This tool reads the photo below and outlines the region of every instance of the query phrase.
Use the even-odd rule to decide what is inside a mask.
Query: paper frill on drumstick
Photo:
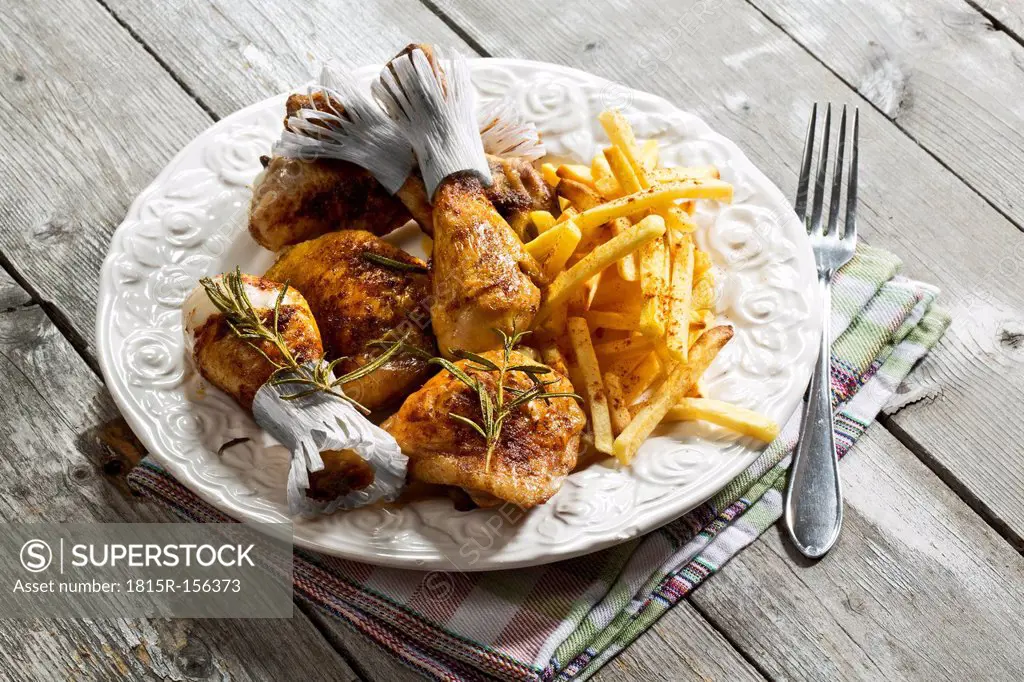
[[[429,198],[433,196],[436,189],[445,178],[457,173],[473,173],[486,186],[491,186],[492,180],[475,114],[474,95],[466,60],[457,54],[451,59],[443,59],[437,51],[425,46],[414,45],[408,48],[388,63],[371,87],[374,96],[402,131],[413,146]]]
[[[290,451],[292,456],[287,485],[287,494],[290,514],[309,516],[356,508],[379,502],[390,502],[397,498],[405,484],[408,461],[391,435],[365,418],[352,404],[334,395],[318,392],[295,398],[287,398],[308,390],[300,384],[267,382],[257,391],[253,404],[253,416],[258,424]],[[364,489],[354,490],[332,500],[316,500],[306,494],[310,487],[309,474],[324,470],[324,463],[320,452],[351,450],[367,462],[374,471],[373,482]]]

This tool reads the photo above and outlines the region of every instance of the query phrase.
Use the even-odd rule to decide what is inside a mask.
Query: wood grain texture
[[[667,679],[684,680],[716,680],[724,682],[762,681],[766,679],[730,645],[725,639],[689,602],[684,601],[679,603],[627,649],[606,664],[593,678],[602,682],[656,682]]]
[[[0,119],[3,123],[0,153],[0,254],[31,286],[30,292],[54,306],[59,320],[91,350],[99,267],[113,231],[123,218],[129,203],[184,143],[210,124],[210,118],[95,0],[60,0],[46,4],[18,0],[0,5]]]
[[[1006,94],[1024,92],[1024,47],[1004,32],[998,31],[983,15],[961,0],[899,0],[883,3],[860,0],[824,4],[811,1],[751,0],[760,10],[866,98],[1019,225],[1024,227],[1024,178],[1018,170],[1024,165],[1024,111],[1017,99]]]
[[[710,3],[617,2],[606,5],[600,21],[592,21],[593,5],[585,0],[570,0],[556,5],[535,0],[508,5],[477,1],[450,4],[451,16],[492,55],[541,59],[578,67],[663,96],[696,113],[739,144],[750,158],[789,195],[793,196],[810,102],[819,101],[862,103],[859,229],[866,241],[901,255],[907,274],[943,287],[942,303],[952,311],[955,321],[945,340],[915,376],[915,397],[928,398],[905,408],[893,417],[893,423],[925,450],[932,465],[963,491],[1016,541],[1024,536],[1024,459],[1015,456],[1024,441],[1024,422],[1015,411],[1024,399],[1024,286],[1024,235],[975,192],[862,99],[753,7],[738,0]],[[645,35],[641,43],[621,37]]]
[[[294,87],[315,75],[317,66],[331,56],[352,67],[384,61],[408,42],[428,41],[471,51],[450,29],[420,3],[391,0],[375,5],[317,2],[277,9],[264,3],[188,2],[183,13],[161,3],[137,3],[114,0],[109,5],[161,58],[216,115],[224,115],[264,97]],[[676,651],[662,651],[656,635],[649,640],[644,638],[612,664],[620,679],[623,670],[654,680],[666,670],[687,670],[711,679],[751,679],[753,669],[688,605],[683,606],[694,632],[694,640],[686,645],[676,645]],[[365,678],[386,680],[417,679],[418,675],[383,653],[365,637],[332,618],[311,614],[327,637],[346,652],[346,657]],[[344,22],[351,30],[343,36],[320,33],[323,23]],[[655,651],[663,669],[649,663]]]
[[[1006,32],[1019,42],[1024,42],[1024,7],[1015,0],[967,0],[970,5],[985,13],[994,19],[998,27]]]
[[[269,96],[297,87],[318,76],[321,65],[329,59],[353,68],[386,61],[410,42],[432,42],[468,50],[462,40],[418,0],[382,0],[373,2],[318,0],[300,3],[251,0],[180,0],[171,3],[159,0],[111,0],[107,4],[217,116],[223,116]]]
[[[842,465],[847,506],[843,532],[837,546],[819,563],[808,563],[791,549],[780,526],[770,530],[692,595],[691,601],[719,627],[731,633],[734,642],[772,678],[848,680],[879,679],[1018,679],[1024,661],[1019,624],[1024,616],[1024,559],[989,527],[888,432],[875,427],[859,443]]]
[[[103,454],[92,428],[117,413],[103,387],[38,305],[18,305],[0,309],[0,395],[4,396],[3,417],[0,421],[0,520],[7,522],[165,522],[173,520],[169,514],[137,499],[130,499],[102,475],[100,464]],[[0,620],[0,677],[9,680],[76,679],[221,679],[248,680],[289,679],[296,669],[304,669],[304,679],[353,680],[357,677],[299,610],[288,620],[246,620],[128,619],[115,621],[53,620],[35,622]],[[0,269],[0,302],[27,301],[28,296]]]

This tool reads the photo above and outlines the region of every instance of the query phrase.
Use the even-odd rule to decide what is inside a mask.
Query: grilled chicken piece
[[[564,397],[534,400],[520,406],[504,420],[500,437],[491,454],[488,468],[485,439],[469,426],[451,417],[453,413],[480,423],[481,411],[477,394],[447,371],[442,371],[406,400],[399,411],[381,425],[394,436],[408,458],[411,480],[462,487],[479,506],[492,506],[504,501],[528,508],[544,503],[558,490],[564,479],[576,465],[585,417],[583,411],[573,398]],[[493,396],[498,376],[497,372],[474,369],[475,363],[465,360],[455,362],[460,369],[484,383]],[[553,372],[543,375],[543,380],[558,380],[545,389],[550,392],[572,392],[572,385],[563,375]],[[524,372],[506,372],[505,386],[528,390],[533,382]],[[511,365],[538,364],[519,351],[512,351]],[[497,364],[503,362],[502,351],[488,351],[481,355]]]
[[[254,192],[250,207],[249,229],[255,240],[269,250],[277,251],[286,246],[302,242],[332,231],[344,229],[360,229],[383,235],[405,224],[410,218],[409,210],[384,187],[370,171],[346,160],[326,157],[312,150],[307,154],[295,157],[273,156],[254,184]],[[297,132],[292,118],[302,110],[312,110],[344,113],[344,107],[321,91],[310,94],[293,94],[286,101],[285,131]],[[323,123],[306,122],[306,131],[319,129]]]
[[[273,252],[336,230],[365,230],[383,236],[415,219],[426,234],[433,234],[432,210],[421,179],[416,173],[396,196],[391,196],[369,172],[349,162],[331,159],[306,160],[274,156],[256,182],[250,207],[249,230],[256,242]],[[493,185],[486,189],[486,195],[518,234],[523,235],[531,210],[557,211],[557,197],[530,162],[523,159],[488,158],[494,177]]]
[[[529,328],[540,304],[540,291],[533,279],[542,279],[539,266],[488,197],[484,187],[495,187],[472,108],[472,87],[466,62],[458,59],[447,63],[445,73],[430,46],[410,46],[390,61],[373,87],[374,94],[413,146],[428,197],[432,197],[434,234],[431,318],[442,354],[450,355],[453,348],[477,352],[500,347],[500,338],[491,330],[496,329],[509,334]]]
[[[286,103],[285,132],[263,174],[255,181],[249,229],[258,243],[273,251],[340,229],[364,229],[383,236],[413,218],[428,235],[432,233],[431,205],[422,179],[415,170],[412,148],[388,117],[344,74],[328,67],[321,73],[321,89],[290,96]],[[491,168],[495,175],[494,189],[487,191],[500,212],[518,231],[527,224],[530,208],[550,210],[557,198],[529,162],[545,153],[534,126],[523,121],[514,107],[504,101],[481,112],[481,125],[491,153],[514,158],[489,157]]]
[[[539,210],[547,211],[557,215],[558,211],[557,195],[552,187],[546,183],[540,173],[529,160],[522,158],[503,158],[495,156],[487,156],[492,178],[492,185],[485,189],[485,194],[497,211],[509,224],[522,241],[528,241],[526,228],[530,223],[529,212]]]
[[[232,331],[225,316],[213,304],[200,285],[186,300],[183,307],[186,341],[195,367],[205,379],[228,394],[250,413],[256,392],[270,379],[275,370],[267,358],[277,362],[281,360],[280,351],[270,342],[260,342],[260,348],[266,357]],[[315,499],[330,500],[369,486],[374,481],[374,470],[355,452],[345,450],[321,452],[325,467],[322,471],[310,474],[309,496]],[[279,308],[277,328],[290,352],[299,363],[314,362],[323,357],[323,348],[318,326],[307,302],[297,290],[289,288]],[[270,279],[243,275],[247,296],[266,326],[273,326],[273,306],[283,285]]]
[[[431,318],[441,352],[447,355],[452,348],[476,352],[493,349],[502,343],[493,330],[499,329],[509,334],[529,328],[540,304],[540,291],[533,279],[541,280],[540,269],[506,221],[500,216],[487,198],[478,179],[468,174],[452,175],[442,183],[435,196]]]
[[[299,243],[336,230],[361,228],[383,236],[410,221],[410,213],[401,202],[387,192],[369,172],[350,163],[334,159],[302,160],[276,156],[271,159],[267,167],[255,184],[250,208],[249,231],[257,243],[274,252],[286,246]]]
[[[246,341],[241,339],[232,331],[224,314],[219,313],[200,286],[184,303],[185,329],[187,342],[190,347],[194,364],[202,376],[236,400],[246,411],[251,411],[254,396],[261,386],[269,380],[275,368]],[[299,363],[315,361],[323,356],[323,348],[317,323],[307,302],[297,290],[289,289],[279,309],[278,328],[288,348]],[[274,302],[282,287],[277,281],[243,274],[247,295],[266,326],[272,326]],[[277,348],[269,342],[261,342],[260,348],[271,360],[280,361],[281,356]]]
[[[430,356],[435,355],[435,341],[429,327],[429,288],[425,263],[365,231],[346,230],[331,233],[295,246],[284,253],[265,275],[270,279],[288,282],[306,297],[313,315],[319,322],[326,356],[329,360],[344,357],[335,372],[340,376],[374,360],[384,349],[369,344],[386,337],[393,340],[406,336],[406,343],[424,351]],[[420,386],[429,374],[430,368],[425,359],[413,353],[401,353],[367,376],[345,384],[344,389],[347,395],[372,410],[396,403]],[[366,254],[374,254],[408,265],[412,270],[405,270],[375,262]]]

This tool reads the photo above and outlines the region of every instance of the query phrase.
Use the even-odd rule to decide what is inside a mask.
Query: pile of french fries
[[[662,421],[705,421],[768,442],[778,434],[778,425],[760,414],[720,401],[702,398],[698,385],[701,376],[733,334],[730,326],[715,326],[714,283],[710,257],[695,245],[693,215],[696,200],[731,201],[733,189],[713,167],[661,167],[657,141],[638,142],[628,121],[617,111],[604,111],[599,119],[612,144],[594,157],[590,166],[542,164],[544,180],[556,188],[562,210],[558,216],[542,210],[530,214],[536,235],[525,244],[549,280],[534,326],[544,362],[567,374],[588,405],[594,448],[628,465],[644,441]]]

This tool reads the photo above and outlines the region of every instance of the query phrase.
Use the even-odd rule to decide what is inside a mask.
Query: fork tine
[[[828,222],[825,231],[826,235],[834,233],[837,227],[843,172],[843,161],[845,148],[847,115],[847,107],[845,104],[842,111],[837,149],[837,154],[834,164],[832,193],[830,200]]]
[[[806,135],[804,150],[798,182],[798,187],[795,205],[795,212],[801,221],[806,221],[806,208],[811,166],[813,155],[817,108],[817,103],[813,104]]]
[[[825,183],[826,177],[831,121],[831,103],[827,104],[817,171],[812,209],[810,229],[812,233],[820,233]]]
[[[859,117],[859,108],[855,107],[853,121],[852,145],[847,194],[847,205],[845,223],[845,231],[841,238],[856,240],[857,235],[856,228],[856,214],[858,167]]]

